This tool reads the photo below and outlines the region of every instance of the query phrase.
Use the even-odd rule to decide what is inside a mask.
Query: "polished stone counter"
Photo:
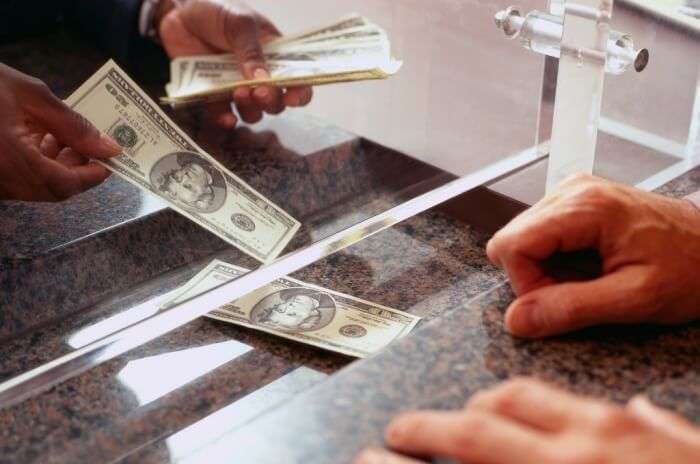
[[[288,384],[292,375],[293,385],[270,395],[261,407],[241,406],[251,419],[289,398],[288,390],[303,389],[324,381],[324,377],[353,361],[349,358],[300,345],[258,332],[202,319],[62,384],[48,392],[0,412],[0,461],[17,462],[109,462],[160,441],[187,430],[195,423],[219,411],[249,402],[251,396],[275,385]],[[414,218],[293,275],[298,278],[423,316],[428,323],[450,309],[463,306],[468,300],[503,281],[501,273],[488,263],[482,252],[486,236],[439,212],[431,212]],[[5,342],[1,348],[3,380],[85,344],[121,324],[149,315],[157,306],[157,297],[185,281],[212,257],[208,257],[145,284],[78,315]],[[242,264],[231,250],[214,255],[220,259]],[[236,420],[223,422],[226,428],[240,422]]]
[[[513,298],[502,273],[489,263],[483,251],[488,237],[452,210],[430,210],[293,274],[296,278],[422,316],[424,320],[411,335],[372,358],[359,361],[251,330],[205,319],[197,320],[0,413],[0,463],[134,462],[347,463],[361,447],[382,442],[382,428],[397,411],[421,407],[458,407],[476,390],[517,374],[536,375],[571,389],[622,401],[642,391],[654,400],[700,422],[699,327],[595,329],[546,341],[519,341],[505,334],[501,314]],[[226,244],[114,178],[100,188],[63,205],[0,204],[0,289],[0,380],[6,380],[155,313],[169,291],[178,287],[214,258],[252,268],[256,264]],[[229,133],[209,128],[197,112],[176,114],[178,123],[219,160],[305,223],[290,249],[299,248],[451,179],[449,174],[363,139],[295,114]],[[46,38],[22,48],[0,46],[0,59],[44,78],[64,97],[105,58],[68,38],[57,37],[50,58],[40,49]],[[664,193],[678,197],[700,188],[700,172],[694,171],[664,187]],[[76,73],[62,72],[69,53]]]
[[[653,402],[678,412],[700,425],[700,323],[668,328],[644,326],[596,328],[552,339],[536,341],[516,340],[503,330],[503,313],[514,297],[506,282],[464,303],[460,299],[464,290],[453,284],[444,290],[443,305],[448,308],[442,315],[373,358],[352,364],[327,380],[242,426],[230,425],[204,420],[198,426],[207,431],[207,438],[194,445],[177,447],[178,439],[187,442],[187,434],[156,442],[125,458],[125,462],[142,463],[176,462],[307,463],[349,462],[358,451],[369,445],[382,445],[383,428],[398,412],[421,408],[460,408],[472,393],[508,378],[524,375],[537,377],[576,392],[623,402],[640,393],[648,395]],[[700,168],[660,188],[665,195],[681,197],[700,188]],[[433,281],[432,277],[420,275],[415,282]],[[475,249],[469,258],[476,259],[481,252]]]

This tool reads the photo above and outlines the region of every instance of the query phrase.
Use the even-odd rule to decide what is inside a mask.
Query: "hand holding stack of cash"
[[[239,87],[253,87],[263,85],[286,87],[308,85],[315,86],[336,83],[388,78],[399,70],[402,63],[392,58],[390,43],[385,31],[365,18],[357,15],[351,15],[332,24],[294,35],[282,37],[265,45],[263,49],[271,77],[267,79],[245,80],[239,70],[239,65],[232,55],[207,55],[177,58],[171,64],[171,82],[166,85],[167,96],[161,100],[164,104],[179,105],[230,98],[231,91]]]

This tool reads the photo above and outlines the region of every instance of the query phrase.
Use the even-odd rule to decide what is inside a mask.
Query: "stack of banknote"
[[[388,78],[399,70],[402,63],[392,58],[390,42],[385,31],[365,18],[358,15],[350,15],[334,23],[294,35],[282,37],[265,45],[264,50],[271,77],[267,79],[245,80],[233,55],[209,55],[177,58],[171,64],[171,82],[166,85],[167,96],[161,101],[173,105],[177,105],[228,98],[234,88],[246,86],[270,85],[284,87],[307,85],[315,86],[335,83]]]

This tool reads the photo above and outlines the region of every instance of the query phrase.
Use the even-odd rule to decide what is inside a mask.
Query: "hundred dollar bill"
[[[354,29],[369,28],[374,26],[368,19],[363,17],[356,13],[352,13],[331,24],[311,29],[297,34],[284,36],[274,40],[271,44],[277,45],[283,43],[301,41],[311,38],[331,34],[350,29]]]
[[[246,80],[239,71],[239,65],[232,54],[208,55],[176,58],[171,64],[171,82],[166,85],[167,96],[161,102],[175,105],[211,101],[230,98],[230,92],[239,87],[253,87],[263,85],[286,87],[306,85],[314,86],[338,83],[387,78],[398,72],[403,63],[392,58],[390,42],[386,33],[382,28],[357,15],[352,15],[335,23],[299,34],[278,39],[263,46],[263,51],[268,64],[271,78]]]
[[[101,131],[110,135],[123,147],[124,152],[117,157],[102,162],[106,167],[134,185],[163,199],[172,208],[261,262],[269,262],[276,258],[298,230],[300,223],[228,170],[200,148],[159,109],[155,103],[113,62],[109,61],[67,100],[67,104],[85,117]]]
[[[196,99],[209,95],[211,90],[215,96],[219,93],[218,89],[222,87],[228,89],[232,88],[230,82],[236,82],[233,87],[245,85],[245,81],[239,70],[239,65],[232,57],[228,59],[217,56],[205,56],[187,60],[186,73],[178,78],[178,84],[172,83],[165,87],[169,98],[164,101],[181,102],[190,99]],[[312,61],[291,61],[287,59],[267,61],[268,67],[271,76],[269,80],[277,83],[307,81],[312,85],[319,85],[324,77],[333,76],[341,76],[346,77],[357,74],[355,68],[341,63],[319,63]],[[380,70],[376,72],[394,73],[393,68],[385,71]],[[301,55],[288,55],[291,60],[297,58]]]
[[[277,280],[209,313],[207,317],[259,330],[302,343],[357,357],[366,357],[382,349],[392,342],[408,334],[419,321],[420,317],[286,277]],[[215,260],[183,286],[179,295],[162,307],[166,308],[173,306],[247,273],[247,269]]]
[[[336,70],[332,67],[325,68],[312,68],[298,69],[290,68],[267,79],[241,80],[234,82],[217,83],[213,80],[201,82],[195,87],[178,91],[171,86],[166,86],[166,92],[171,95],[161,98],[162,103],[173,105],[180,105],[197,102],[206,102],[230,99],[230,93],[237,88],[242,87],[271,86],[283,87],[306,86],[317,86],[350,82],[386,79],[398,72],[402,65],[401,61],[392,61],[384,66],[349,70],[343,68]],[[302,53],[276,55],[278,60],[307,60],[309,55]],[[234,78],[238,77],[237,73],[233,74]],[[314,69],[322,69],[321,73]]]

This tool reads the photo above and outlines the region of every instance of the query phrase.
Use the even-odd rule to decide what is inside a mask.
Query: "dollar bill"
[[[287,339],[356,357],[366,357],[382,349],[394,341],[407,335],[419,321],[419,317],[344,294],[286,277],[275,281],[209,313],[207,317],[273,334]],[[183,286],[179,294],[162,307],[166,308],[173,306],[247,273],[247,269],[215,260]]]
[[[374,26],[368,19],[356,13],[354,13],[344,17],[333,23],[305,31],[292,35],[281,37],[270,43],[279,44],[287,42],[300,41],[310,38],[320,36],[326,34],[330,34],[345,30],[359,28],[370,27]]]
[[[99,130],[112,136],[124,149],[121,155],[103,162],[106,167],[134,185],[165,200],[170,207],[228,242],[250,256],[262,262],[269,262],[276,258],[298,230],[300,223],[232,173],[200,148],[160,110],[156,104],[113,62],[109,61],[67,100],[67,104],[95,125]]]
[[[305,85],[320,85],[376,79],[385,79],[397,73],[403,63],[392,58],[390,43],[385,31],[359,15],[351,15],[335,23],[295,35],[281,38],[265,45],[263,51],[268,64],[271,78],[246,80],[239,71],[239,65],[234,56],[229,54],[182,57],[175,59],[171,64],[171,82],[166,85],[167,97],[161,99],[163,103],[178,105],[230,98],[230,92],[239,87],[266,85],[285,87]]]
[[[228,60],[217,57],[204,57],[189,60],[185,77],[178,78],[179,90],[172,87],[165,87],[169,98],[165,101],[173,100],[181,102],[191,99],[197,99],[209,95],[217,96],[221,88],[230,89],[239,86],[245,86],[246,82],[240,72],[238,63],[232,59]],[[290,55],[278,60],[268,60],[268,67],[271,77],[268,81],[273,81],[279,84],[292,82],[296,83],[305,82],[309,85],[321,85],[323,80],[335,77],[341,79],[350,78],[359,74],[351,65],[349,70],[347,65],[341,62],[333,64],[327,63],[319,63],[307,60],[289,61],[300,57]],[[365,71],[388,74],[396,71],[393,69],[377,69],[373,71]],[[237,84],[228,84],[235,81]]]

